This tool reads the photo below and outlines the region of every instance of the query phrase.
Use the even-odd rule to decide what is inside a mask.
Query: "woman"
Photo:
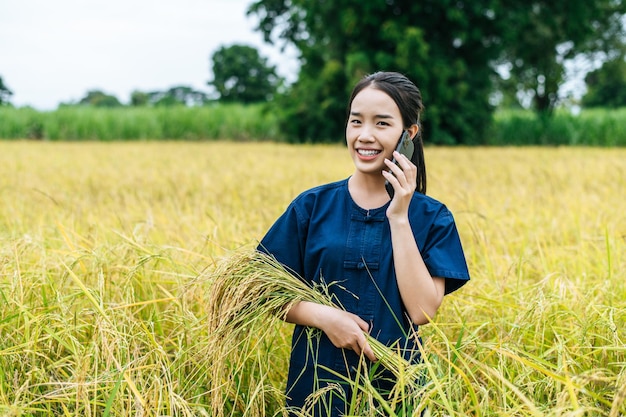
[[[299,195],[270,229],[259,245],[259,249],[270,254],[307,282],[324,286],[340,309],[300,301],[287,312],[286,320],[295,324],[287,388],[288,406],[295,410],[302,408],[310,395],[318,400],[313,414],[337,416],[344,414],[351,397],[350,387],[341,376],[354,381],[358,379],[357,369],[369,369],[377,359],[363,334],[367,332],[382,342],[402,351],[407,359],[417,361],[419,357],[417,328],[434,317],[445,295],[457,289],[470,279],[459,236],[452,215],[443,204],[425,195],[426,182],[420,121],[423,105],[419,89],[402,74],[391,72],[378,72],[364,78],[355,87],[350,98],[346,131],[347,147],[355,167],[354,173],[347,179],[313,188]],[[415,151],[410,159],[394,150],[405,130],[413,140]],[[384,370],[372,378],[372,384],[384,393],[393,387],[393,379]],[[388,193],[385,183],[393,188],[393,193]]]

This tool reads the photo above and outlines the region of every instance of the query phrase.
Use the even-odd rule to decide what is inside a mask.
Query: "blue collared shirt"
[[[397,285],[393,259],[390,226],[385,214],[389,203],[379,208],[367,210],[360,207],[353,201],[348,190],[348,179],[310,189],[297,197],[270,229],[260,243],[259,249],[270,254],[300,277],[309,283],[326,286],[328,293],[336,304],[369,322],[371,335],[390,346],[396,342],[410,360],[419,360],[418,339],[415,325],[409,320]],[[446,278],[446,294],[460,288],[470,278],[457,229],[452,215],[444,205],[432,198],[415,192],[409,207],[409,221],[418,247],[431,276]],[[351,373],[358,362],[358,356],[352,351],[335,348],[323,332],[297,325],[294,330],[287,392],[289,405],[302,406],[306,396],[324,384],[320,379],[338,379],[322,368],[328,368],[345,375]]]

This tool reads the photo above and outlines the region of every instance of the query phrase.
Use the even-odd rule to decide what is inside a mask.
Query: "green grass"
[[[277,135],[275,116],[263,110],[263,106],[257,105],[246,106],[234,104],[199,107],[140,107],[118,108],[62,107],[54,111],[38,112],[27,108],[17,109],[6,107],[0,108],[0,138],[15,139],[31,138],[58,141],[97,140],[101,141],[136,140],[184,140],[229,139],[242,141],[257,140],[267,140]]]
[[[40,112],[27,108],[0,107],[0,139],[40,139],[53,141],[188,140],[207,140],[270,141],[282,137],[277,114],[266,109],[263,105],[216,104],[204,107],[130,107],[118,108],[62,107],[54,111]],[[484,140],[484,145],[494,146],[563,145],[612,147],[617,146],[626,146],[626,109],[588,109],[575,116],[565,110],[557,111],[552,119],[542,120],[531,112],[504,110],[495,113],[493,122]],[[290,142],[297,142],[293,137]]]
[[[544,145],[607,146],[626,146],[626,109],[585,109],[579,115],[574,115],[566,110],[557,111],[553,117],[547,120],[543,120],[535,114],[527,111],[500,111],[496,113],[493,126],[484,144],[497,146],[514,145]]]

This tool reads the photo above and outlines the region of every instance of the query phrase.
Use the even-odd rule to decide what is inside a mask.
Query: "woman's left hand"
[[[412,196],[416,189],[416,185],[417,167],[405,156],[395,150],[393,155],[399,165],[397,165],[387,158],[384,162],[393,173],[393,174],[384,169],[383,175],[389,183],[393,186],[395,193],[386,213],[389,219],[402,216],[405,217],[408,215],[408,209]]]

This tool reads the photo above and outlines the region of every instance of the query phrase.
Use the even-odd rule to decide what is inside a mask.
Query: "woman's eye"
[[[349,122],[352,124],[360,124],[361,122],[360,120],[354,119]]]

